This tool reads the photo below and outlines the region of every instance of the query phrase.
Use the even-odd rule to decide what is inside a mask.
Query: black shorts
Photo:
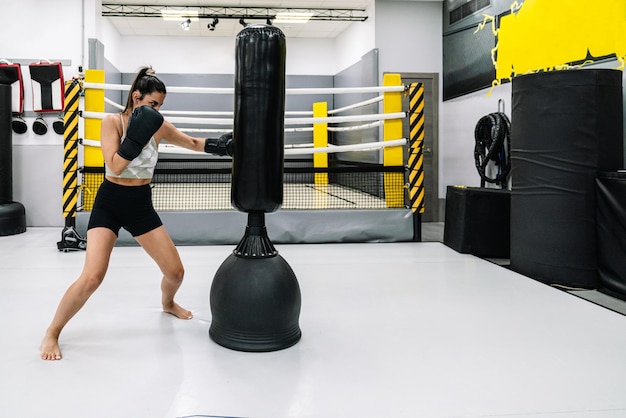
[[[88,230],[97,227],[104,227],[110,229],[118,236],[121,227],[125,228],[134,238],[157,228],[163,224],[153,206],[151,188],[149,184],[140,186],[124,186],[116,184],[105,179],[99,189],[95,198],[88,225]]]

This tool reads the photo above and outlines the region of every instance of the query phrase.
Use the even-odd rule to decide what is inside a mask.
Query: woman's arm
[[[105,163],[114,174],[118,175],[127,167],[130,162],[117,154],[121,141],[121,123],[118,114],[113,115],[108,115],[103,118],[101,128],[101,147]]]
[[[170,144],[175,145],[198,152],[204,152],[206,138],[198,138],[190,136],[179,130],[172,124],[166,120],[155,135],[155,138],[164,139]]]

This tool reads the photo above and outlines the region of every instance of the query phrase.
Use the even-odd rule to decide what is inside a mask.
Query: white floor
[[[523,417],[539,418],[626,417],[626,316],[525,277],[490,262],[456,252],[439,243],[277,245],[297,275],[302,293],[301,342],[288,349],[270,353],[243,353],[220,347],[207,336],[211,320],[208,298],[213,274],[234,248],[230,246],[179,247],[187,273],[177,301],[194,312],[196,318],[186,322],[160,312],[159,273],[150,259],[137,247],[115,248],[107,280],[62,335],[63,361],[46,362],[39,359],[39,342],[63,292],[79,273],[85,253],[62,253],[55,249],[61,230],[53,228],[29,228],[24,234],[0,238],[0,331],[0,417],[92,418],[101,417],[185,417],[216,416],[243,417]]]

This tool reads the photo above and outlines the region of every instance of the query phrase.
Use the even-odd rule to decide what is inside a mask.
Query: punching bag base
[[[20,202],[9,202],[7,203],[0,203],[0,236],[16,235],[25,232],[26,230],[25,208]]]
[[[295,345],[301,339],[301,331],[298,323],[301,304],[300,288],[294,273],[286,261],[279,255],[269,258],[246,258],[231,254],[222,264],[216,273],[210,292],[210,300],[212,319],[209,335],[214,342],[229,349],[247,352],[267,352],[281,350]]]

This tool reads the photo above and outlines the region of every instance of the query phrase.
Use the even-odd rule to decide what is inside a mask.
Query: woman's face
[[[158,111],[163,104],[165,99],[165,94],[156,91],[152,93],[144,95],[142,98],[141,95],[137,90],[133,94],[133,103],[135,108],[146,105],[151,107],[155,110]]]

